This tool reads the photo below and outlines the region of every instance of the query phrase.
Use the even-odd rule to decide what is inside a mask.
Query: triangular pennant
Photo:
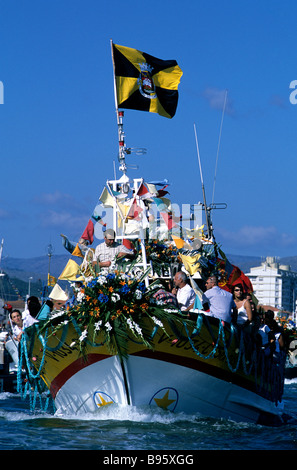
[[[79,280],[77,277],[80,272],[80,267],[75,261],[70,259],[67,263],[64,269],[60,275],[58,279],[61,280]]]

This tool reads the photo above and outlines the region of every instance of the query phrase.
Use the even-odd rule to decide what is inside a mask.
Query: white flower
[[[77,302],[80,303],[81,303],[85,296],[86,295],[82,292],[79,292],[77,295]]]
[[[86,331],[85,329],[79,338],[80,343],[81,342],[86,338],[88,333],[87,334],[87,329]]]
[[[105,328],[108,330],[106,331],[110,331],[112,328],[112,327],[108,321],[105,325]]]
[[[136,299],[140,300],[142,297],[143,296],[141,291],[138,289],[136,289],[135,292]]]
[[[103,274],[105,273],[101,273],[98,277],[97,279],[97,283],[101,285],[103,285],[106,281],[106,275]]]
[[[142,331],[140,327],[137,323],[133,321],[129,318],[127,319],[127,323],[130,328],[134,333],[135,330],[137,334],[141,336],[142,336]]]
[[[120,295],[116,293],[113,293],[111,297],[111,301],[116,302],[120,300]]]
[[[134,322],[134,326],[137,333],[141,336],[142,336],[142,331],[139,325],[135,323]]]
[[[94,324],[95,328],[96,331],[100,330],[100,325],[101,327],[102,322],[100,319],[98,322]]]
[[[65,314],[65,310],[63,309],[61,310],[57,310],[59,311],[54,310],[53,312],[55,313],[52,313],[50,318],[52,319],[57,318],[64,315]]]
[[[154,316],[152,318],[155,324],[161,327],[163,327],[163,323]]]

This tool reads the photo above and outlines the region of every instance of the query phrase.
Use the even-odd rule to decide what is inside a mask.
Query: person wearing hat
[[[123,245],[115,241],[115,231],[112,229],[107,229],[104,233],[104,241],[96,247],[94,255],[94,260],[92,264],[95,266],[98,262],[99,267],[109,267],[115,258],[116,257],[124,257],[133,258],[134,254],[132,250],[130,250]]]

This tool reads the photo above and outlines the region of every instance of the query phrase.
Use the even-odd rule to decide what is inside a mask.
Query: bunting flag
[[[80,272],[80,267],[75,261],[70,259],[67,263],[64,269],[60,275],[58,279],[61,280],[73,280],[77,281],[79,280],[83,280],[83,277],[78,277],[78,276]]]
[[[65,303],[68,299],[68,295],[65,292],[59,285],[60,284],[55,284],[55,285],[49,295],[49,298],[53,300],[65,301]]]
[[[138,50],[118,45],[112,43],[116,88],[118,107],[120,108],[141,110],[156,113],[167,118],[171,118],[175,115],[178,101],[178,87],[182,75],[182,71],[175,60],[161,60]]]
[[[122,243],[126,248],[135,252],[136,254],[136,248],[134,244],[131,239],[124,238],[122,241]]]
[[[167,198],[159,198],[155,197],[154,196],[153,201],[156,205],[160,213],[163,212],[169,212],[171,207],[171,201]]]
[[[167,226],[168,230],[171,230],[172,228],[177,226],[177,224],[175,222],[171,213],[161,212],[160,213],[164,221]]]
[[[75,256],[84,257],[84,253],[82,252],[86,249],[85,245],[84,247],[79,245],[79,243],[76,243],[76,245],[72,242],[70,242],[66,236],[62,234],[61,233],[62,241],[63,245],[66,250],[70,253]]]
[[[92,216],[92,220],[93,219],[97,222],[99,223],[104,227],[108,226],[106,225],[108,224],[104,223],[103,219],[104,218],[96,214],[93,214]]]
[[[91,244],[93,243],[94,239],[94,224],[92,220],[90,218],[88,222],[88,223],[83,233],[80,238],[86,240]]]
[[[143,184],[145,183],[141,183],[140,187],[138,188],[137,195],[138,196],[142,199],[151,199],[153,196],[149,191],[145,185]]]
[[[99,199],[103,204],[106,207],[111,207],[113,208],[115,204],[113,197],[108,191],[106,187],[104,187],[104,188]]]
[[[141,220],[141,218],[140,216],[143,211],[143,209],[137,204],[136,199],[135,197],[127,215],[127,219]]]
[[[242,285],[244,293],[253,293],[253,288],[252,284],[250,280],[238,267],[233,265],[226,259],[218,259],[218,266],[220,270],[223,277],[222,278],[221,282],[219,282],[219,287],[230,292],[232,291],[232,287],[238,284]]]
[[[172,238],[177,248],[178,249],[182,249],[184,247],[185,241],[179,237],[172,235]]]
[[[81,250],[79,246],[79,244],[77,244],[74,249],[72,253],[73,256],[84,257],[84,255]]]
[[[69,240],[65,235],[61,234],[62,239],[62,243],[65,249],[72,254],[73,250],[75,249],[75,245],[71,242]]]
[[[56,283],[57,279],[53,276],[52,277],[49,273],[48,275],[48,279],[47,284],[49,286],[54,286]]]
[[[158,190],[158,197],[162,198],[163,197],[167,194],[169,194],[167,193],[169,192],[164,190],[169,186],[167,185],[162,188],[163,189]]]
[[[198,272],[201,266],[200,265],[199,260],[201,256],[202,255],[198,254],[194,256],[189,256],[183,255],[181,254],[180,256],[183,264],[185,268],[188,272],[191,276],[192,275],[197,272]]]

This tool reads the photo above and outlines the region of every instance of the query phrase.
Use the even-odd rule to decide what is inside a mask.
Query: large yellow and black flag
[[[182,75],[182,71],[175,60],[162,60],[134,49],[114,44],[112,44],[117,100],[118,108],[133,109],[157,113],[168,118],[172,118],[175,114],[178,100],[178,87]]]

